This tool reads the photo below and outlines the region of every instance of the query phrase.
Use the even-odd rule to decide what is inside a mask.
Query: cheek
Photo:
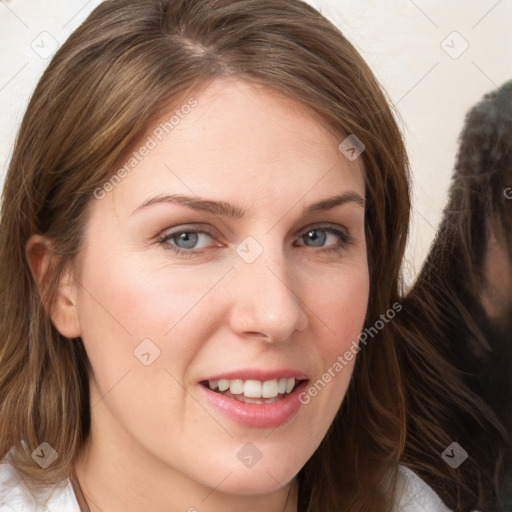
[[[127,257],[120,257],[115,264],[94,264],[96,259],[92,253],[83,276],[84,292],[81,303],[82,309],[89,318],[84,318],[85,321],[92,320],[97,324],[112,326],[135,340],[153,336],[160,338],[170,331],[198,305],[202,296],[215,281],[216,273],[209,275],[203,272],[200,279],[187,269],[170,267],[164,271],[154,267],[150,263]]]
[[[362,265],[345,270],[338,275],[328,276],[314,288],[316,292],[308,291],[308,302],[315,313],[319,322],[323,324],[326,335],[320,338],[320,348],[322,352],[329,356],[330,361],[345,352],[352,342],[357,339],[363,325],[368,305],[369,285],[368,269]],[[310,285],[309,290],[314,290]]]
[[[108,410],[126,426],[126,430],[143,440],[147,427],[155,439],[165,439],[171,424],[176,435],[199,418],[208,424],[209,417],[188,402],[182,386],[187,382],[187,371],[205,340],[210,337],[215,325],[214,321],[207,321],[209,300],[208,292],[223,275],[223,271],[201,272],[201,278],[182,267],[170,267],[164,271],[127,257],[116,258],[116,264],[101,264],[91,251],[82,272],[82,292],[80,298],[80,320],[82,327],[82,336],[94,373],[94,383],[100,395],[92,397],[92,404],[100,403],[101,414],[109,417]]]
[[[138,259],[120,256],[104,263],[98,255],[91,250],[82,271],[82,290],[79,310],[84,342],[96,375],[105,374],[105,386],[109,385],[130,368],[137,370],[147,362],[155,369],[169,368],[180,377],[180,366],[185,367],[200,347],[199,341],[209,334],[205,331],[213,326],[213,321],[205,322],[208,312],[204,310],[209,301],[204,299],[223,275],[222,268],[206,272],[200,272],[178,266],[162,270]]]
[[[311,425],[316,425],[316,431],[326,431],[333,419],[343,400],[350,382],[356,359],[361,350],[358,341],[364,322],[368,303],[369,283],[368,271],[365,266],[351,268],[345,272],[340,272],[322,281],[317,281],[316,292],[309,292],[308,306],[315,313],[310,317],[314,340],[315,354],[319,359],[318,372],[300,397],[301,403],[315,412],[310,418]]]

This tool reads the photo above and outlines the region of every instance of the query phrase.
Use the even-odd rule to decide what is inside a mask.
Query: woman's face
[[[239,81],[217,80],[195,95],[188,108],[173,107],[161,120],[165,124],[178,109],[180,115],[164,128],[152,127],[137,150],[137,165],[92,200],[83,250],[77,263],[76,305],[78,328],[92,365],[91,388],[92,425],[91,448],[101,447],[104,464],[115,464],[120,472],[137,470],[143,478],[179,478],[185,488],[192,482],[220,492],[255,494],[270,492],[291,481],[319,445],[344,398],[355,360],[346,358],[363,325],[368,299],[369,279],[364,230],[364,183],[360,159],[351,162],[338,149],[341,140],[324,129],[317,118],[300,104],[264,89]]]

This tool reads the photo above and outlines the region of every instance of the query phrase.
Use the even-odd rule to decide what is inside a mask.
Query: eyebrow
[[[167,203],[172,204],[181,204],[195,210],[202,211],[216,215],[240,219],[244,216],[245,212],[242,208],[223,201],[217,201],[200,198],[196,196],[190,196],[179,194],[166,194],[156,196],[149,199],[143,203],[132,212],[133,215],[155,204]],[[337,206],[349,203],[355,203],[365,208],[365,199],[356,192],[348,191],[342,194],[316,202],[304,208],[303,215],[308,215],[316,212],[329,210]]]

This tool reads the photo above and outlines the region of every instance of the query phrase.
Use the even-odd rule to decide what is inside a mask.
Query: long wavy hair
[[[311,108],[341,140],[351,133],[366,145],[361,157],[366,185],[366,232],[370,278],[370,297],[364,328],[371,328],[400,296],[400,268],[406,242],[410,208],[408,166],[402,136],[384,94],[368,66],[339,30],[310,6],[298,0],[110,0],[102,3],[56,52],[32,96],[17,137],[4,188],[0,234],[0,457],[14,447],[11,463],[28,478],[51,485],[70,475],[76,455],[88,437],[90,425],[89,379],[91,368],[81,339],[65,339],[51,323],[48,312],[63,271],[75,262],[80,251],[90,203],[95,190],[114,174],[118,164],[162,112],[180,103],[196,88],[220,77],[231,77],[266,86]],[[409,375],[403,373],[395,322],[389,322],[358,355],[353,377],[342,406],[321,445],[299,473],[299,512],[349,511],[354,512],[391,511],[399,463],[407,442],[419,458],[437,448],[430,438],[407,437],[406,384]],[[27,263],[25,248],[30,235],[40,234],[51,240],[54,257],[41,291],[37,288]],[[477,416],[476,407],[454,386],[443,404],[421,384],[415,392],[425,407],[442,414],[446,408],[467,409]],[[29,455],[44,440],[60,454],[51,466],[43,471]],[[418,410],[411,421],[427,431],[431,423]],[[419,383],[430,378],[428,367],[417,366]],[[452,474],[454,486],[464,486],[458,474]],[[432,471],[441,463],[430,460]]]
[[[447,503],[462,510],[473,508],[488,511],[500,510],[500,492],[512,479],[512,448],[510,436],[512,429],[512,306],[512,296],[498,298],[503,318],[490,319],[482,303],[482,297],[490,285],[484,269],[492,232],[508,257],[508,267],[502,270],[509,275],[512,270],[512,82],[508,82],[499,89],[488,94],[468,112],[459,141],[459,149],[449,192],[449,199],[437,234],[426,261],[416,281],[403,302],[403,310],[397,322],[403,328],[404,368],[412,380],[408,395],[409,411],[425,411],[422,420],[415,414],[410,414],[408,437],[410,441],[404,456],[413,468],[437,489]],[[434,395],[451,392],[455,384],[469,403],[478,403],[482,413],[476,416],[471,409],[445,409],[442,416],[422,401],[422,393],[417,393],[418,386],[426,387]],[[467,461],[450,473],[459,475],[465,482],[465,492],[457,488],[456,481],[446,470],[432,472],[432,463],[451,441],[457,441],[469,454]],[[438,449],[427,459],[412,441],[417,438]],[[426,364],[431,376],[428,380],[412,370]],[[439,354],[447,370],[434,369],[429,361],[439,360]],[[427,420],[432,424],[428,432],[424,429]],[[512,510],[510,501],[504,510]]]

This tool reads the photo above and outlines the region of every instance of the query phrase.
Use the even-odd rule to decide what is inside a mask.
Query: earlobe
[[[62,275],[54,295],[44,306],[47,310],[54,325],[61,334],[68,338],[75,338],[81,336],[81,330],[78,313],[77,286],[72,279],[71,272],[67,270]],[[40,297],[43,299],[47,285],[51,280],[51,274],[55,266],[57,256],[52,250],[51,241],[40,235],[33,235],[27,243],[25,252],[28,264],[34,280],[38,288]]]

